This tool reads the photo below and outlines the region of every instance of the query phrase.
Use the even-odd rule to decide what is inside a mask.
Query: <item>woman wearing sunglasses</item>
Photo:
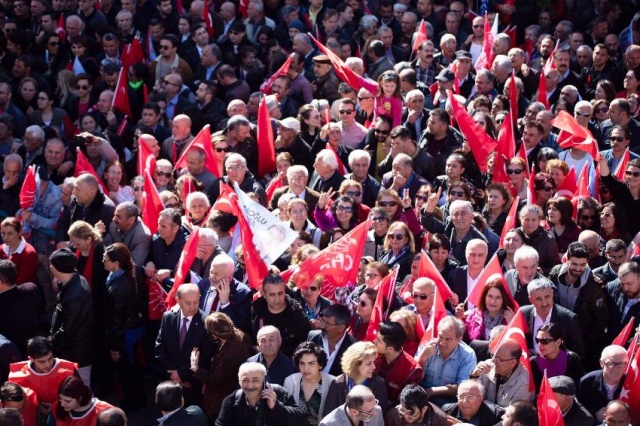
[[[628,217],[632,218],[637,217],[637,212],[640,211],[640,159],[634,159],[629,162],[625,171],[624,182],[620,181],[616,177],[612,175],[607,163],[605,156],[600,155],[598,159],[602,181],[607,187],[613,196],[615,201],[625,212]],[[631,235],[636,235],[640,230],[640,221],[634,220],[629,223],[629,230]]]
[[[327,192],[323,192],[320,196],[314,212],[314,219],[320,229],[324,231],[338,227],[346,233],[355,227],[358,219],[357,210],[357,204],[353,198],[346,195],[339,196],[337,200],[333,202],[328,210],[325,210],[325,206],[328,204],[334,194],[332,189]]]
[[[609,102],[604,99],[599,99],[594,101],[593,106],[594,113],[593,116],[593,121],[599,129],[603,122],[609,119],[608,113],[609,111]]]
[[[465,312],[460,304],[456,309],[456,316],[465,322],[467,333],[468,341],[477,340],[488,340],[492,329],[499,325],[506,325],[513,317],[515,313],[515,307],[505,288],[505,284],[502,277],[495,276],[489,279],[482,291],[478,306],[471,311]]]
[[[389,268],[393,268],[396,264],[399,266],[397,281],[402,282],[406,276],[410,274],[415,247],[414,238],[407,225],[402,222],[396,222],[390,225],[385,243],[385,249],[387,250],[380,260],[380,262],[385,263]]]
[[[584,371],[579,356],[573,352],[567,350],[564,346],[562,332],[559,326],[553,323],[545,323],[538,330],[535,339],[539,348],[540,354],[531,357],[531,365],[536,391],[539,391],[543,376],[543,372],[546,370],[548,378],[563,375],[570,377],[574,380],[574,383],[579,383]]]
[[[604,204],[600,213],[600,231],[599,233],[603,241],[607,242],[612,239],[622,239],[628,246],[632,238],[628,231],[629,223],[627,216],[623,209],[618,204],[609,202],[611,203]]]
[[[434,181],[434,191],[441,187],[443,195],[438,204],[440,206],[444,205],[448,201],[445,195],[448,189],[452,184],[463,181],[463,174],[465,173],[466,161],[464,157],[460,154],[450,154],[446,161],[445,175],[438,176]]]
[[[175,184],[173,172],[173,167],[170,161],[163,159],[159,159],[156,164],[156,167],[152,177],[158,191],[160,192],[166,190],[173,190]]]
[[[392,189],[380,189],[376,202],[376,207],[380,207],[386,211],[389,218],[389,224],[398,221],[406,224],[414,235],[421,235],[423,229],[414,210],[405,208],[407,204],[410,206],[411,200],[407,196],[401,200],[397,192]]]
[[[349,296],[352,304],[352,312],[354,312],[360,298],[365,289],[369,288],[374,290],[378,290],[379,285],[386,276],[389,275],[389,269],[387,265],[378,261],[372,261],[365,266],[364,277],[364,283],[357,286]]]
[[[310,321],[312,329],[321,329],[322,323],[319,319],[324,309],[331,305],[331,301],[321,295],[324,279],[324,275],[317,275],[306,288],[296,288],[292,293],[293,298],[300,303],[306,316]]]
[[[226,135],[221,134],[221,132],[217,132],[212,135],[211,141],[213,145],[215,158],[218,166],[218,170],[222,172],[224,171],[224,162],[227,154],[230,150]],[[286,181],[286,177],[282,178]]]
[[[513,157],[509,162],[506,167],[506,171],[511,182],[514,186],[520,199],[527,199],[528,180],[526,178],[526,170],[527,166],[524,159],[517,157]]]
[[[369,256],[375,260],[379,260],[382,256],[385,250],[384,247],[386,236],[390,223],[389,218],[385,209],[378,207],[374,207],[369,214],[369,218],[371,221],[371,230],[368,231],[366,238],[364,252],[363,256]]]
[[[554,181],[550,175],[544,172],[536,173],[534,180],[535,200],[535,204],[544,210],[547,201],[551,198],[556,191],[556,186]]]
[[[355,313],[352,317],[347,332],[357,340],[362,341],[365,339],[370,320],[373,310],[373,306],[377,296],[377,290],[370,288],[365,288],[355,302]]]
[[[546,219],[549,233],[557,242],[560,255],[565,253],[570,243],[577,241],[581,230],[577,225],[573,219],[573,207],[572,203],[569,199],[562,197],[554,197],[547,202],[546,209]]]
[[[596,200],[590,197],[586,198],[583,198],[578,202],[577,221],[578,226],[583,230],[591,230],[596,232],[600,232],[600,216],[601,204]],[[601,193],[603,185],[601,185]]]

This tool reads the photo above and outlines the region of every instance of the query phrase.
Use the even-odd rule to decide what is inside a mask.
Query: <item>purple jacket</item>
[[[469,315],[465,321],[465,324],[470,341],[471,340],[489,340],[489,336],[485,336],[485,329],[483,312],[481,312],[478,308],[474,308],[470,315]],[[506,326],[507,322],[503,317],[501,324]]]

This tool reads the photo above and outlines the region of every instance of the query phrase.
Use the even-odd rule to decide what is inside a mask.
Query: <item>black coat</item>
[[[349,334],[345,332],[345,334],[340,347],[336,348],[337,353],[332,364],[328,373],[336,377],[342,374],[341,360],[344,353],[352,344],[356,342],[355,338]],[[323,341],[322,336],[323,332],[320,330],[314,330],[309,332],[307,340],[314,343],[319,347],[323,347]]]
[[[168,418],[162,422],[159,426],[207,426],[210,424],[206,415],[199,406],[189,406],[187,407],[182,407]]]
[[[480,426],[493,426],[502,420],[502,415],[506,412],[504,408],[488,401],[483,401],[478,411],[472,420]],[[442,410],[449,415],[462,420],[464,417],[458,417],[460,414],[459,408],[457,403],[450,403],[443,405]]]
[[[564,343],[567,349],[572,351],[582,358],[585,353],[585,349],[582,336],[582,330],[577,315],[560,305],[554,304],[552,309],[550,322],[557,324],[560,328]],[[533,305],[528,305],[520,308],[529,330],[525,335],[529,349],[533,348],[533,340],[535,329],[535,309]]]
[[[0,335],[4,336],[16,344],[24,359],[27,357],[27,341],[38,334],[38,323],[41,306],[39,293],[38,289],[34,283],[24,283],[0,293]]]
[[[582,377],[577,388],[577,395],[578,399],[587,410],[594,416],[601,408],[605,407],[610,400],[607,396],[607,391],[604,383],[603,372],[602,370],[597,370],[589,373]],[[624,375],[614,392],[614,399],[618,399],[624,383],[625,377]]]
[[[115,209],[115,205],[111,199],[105,196],[102,192],[98,191],[94,199],[86,209],[82,209],[78,204],[75,197],[72,199],[68,209],[64,209],[59,221],[57,229],[57,241],[68,241],[68,237],[67,233],[71,224],[78,220],[83,220],[94,226],[98,221],[102,221],[107,229],[108,229],[113,217]]]
[[[630,321],[632,317],[635,317],[633,329],[635,331],[640,324],[640,304],[636,303],[635,305],[631,306],[624,317],[622,315],[625,306],[628,302],[628,297],[623,294],[619,278],[606,285],[605,293],[609,310],[609,324],[607,328],[607,333],[605,338],[605,342],[610,342],[619,334],[622,329]],[[631,333],[630,340],[633,336],[633,333]]]
[[[53,352],[56,357],[77,363],[79,367],[90,366],[93,361],[93,352],[94,342],[93,327],[94,315],[91,291],[87,282],[84,278],[76,273],[67,283],[63,284],[57,296],[57,302],[51,325],[51,339],[53,346]]]
[[[110,350],[123,352],[124,348],[124,334],[126,330],[137,328],[143,324],[143,313],[138,309],[141,305],[140,301],[142,297],[142,285],[139,285],[135,278],[126,274],[123,274],[107,283],[104,307],[106,330],[106,342],[107,346]]]

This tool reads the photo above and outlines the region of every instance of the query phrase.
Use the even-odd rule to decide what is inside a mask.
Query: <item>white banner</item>
[[[268,210],[258,203],[252,200],[235,183],[233,188],[238,195],[238,203],[253,233],[253,241],[257,249],[266,265],[270,265],[287,250],[297,237],[297,233],[276,217]]]

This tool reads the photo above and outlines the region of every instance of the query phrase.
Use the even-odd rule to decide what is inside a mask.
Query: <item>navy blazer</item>
[[[571,311],[555,303],[551,313],[551,322],[560,326],[566,348],[574,352],[583,360],[585,351],[583,340],[583,335],[577,315]],[[527,345],[529,349],[533,348],[533,344],[535,319],[535,308],[532,304],[520,308],[523,314],[529,330],[526,334]]]
[[[341,365],[341,359],[346,349],[356,342],[355,338],[349,334],[345,332],[345,335],[339,348],[336,349],[337,353],[331,366],[328,373],[336,377],[343,373]],[[322,330],[313,330],[309,332],[307,340],[314,343],[320,347],[323,347]],[[327,358],[329,355],[327,353]]]
[[[253,297],[250,288],[246,285],[234,279],[231,283],[231,288],[229,304],[218,311],[229,315],[235,326],[246,332],[250,332],[249,324],[251,309],[251,305]],[[201,295],[199,305],[200,310],[203,311],[207,293],[211,283],[209,279],[203,279],[197,284]],[[203,312],[205,318],[209,313]]]
[[[595,370],[583,376],[577,389],[577,398],[588,411],[595,417],[597,411],[606,406],[609,401],[604,383],[603,372],[602,370]],[[625,380],[625,376],[623,376],[618,386],[615,390],[613,399],[617,399],[619,396]]]
[[[444,278],[448,284],[453,292],[457,294],[461,303],[467,298],[467,278],[468,268],[467,264],[462,266],[459,266],[449,272],[448,276]]]
[[[199,382],[193,378],[190,368],[190,356],[194,347],[202,348],[206,335],[203,318],[205,314],[201,310],[194,315],[188,329],[187,335],[181,350],[179,346],[180,309],[176,312],[168,311],[163,314],[159,332],[156,340],[155,349],[155,359],[165,372],[169,370],[177,370],[181,380],[189,382],[194,386],[200,386]],[[203,353],[199,359],[207,364],[210,360],[210,356]]]

